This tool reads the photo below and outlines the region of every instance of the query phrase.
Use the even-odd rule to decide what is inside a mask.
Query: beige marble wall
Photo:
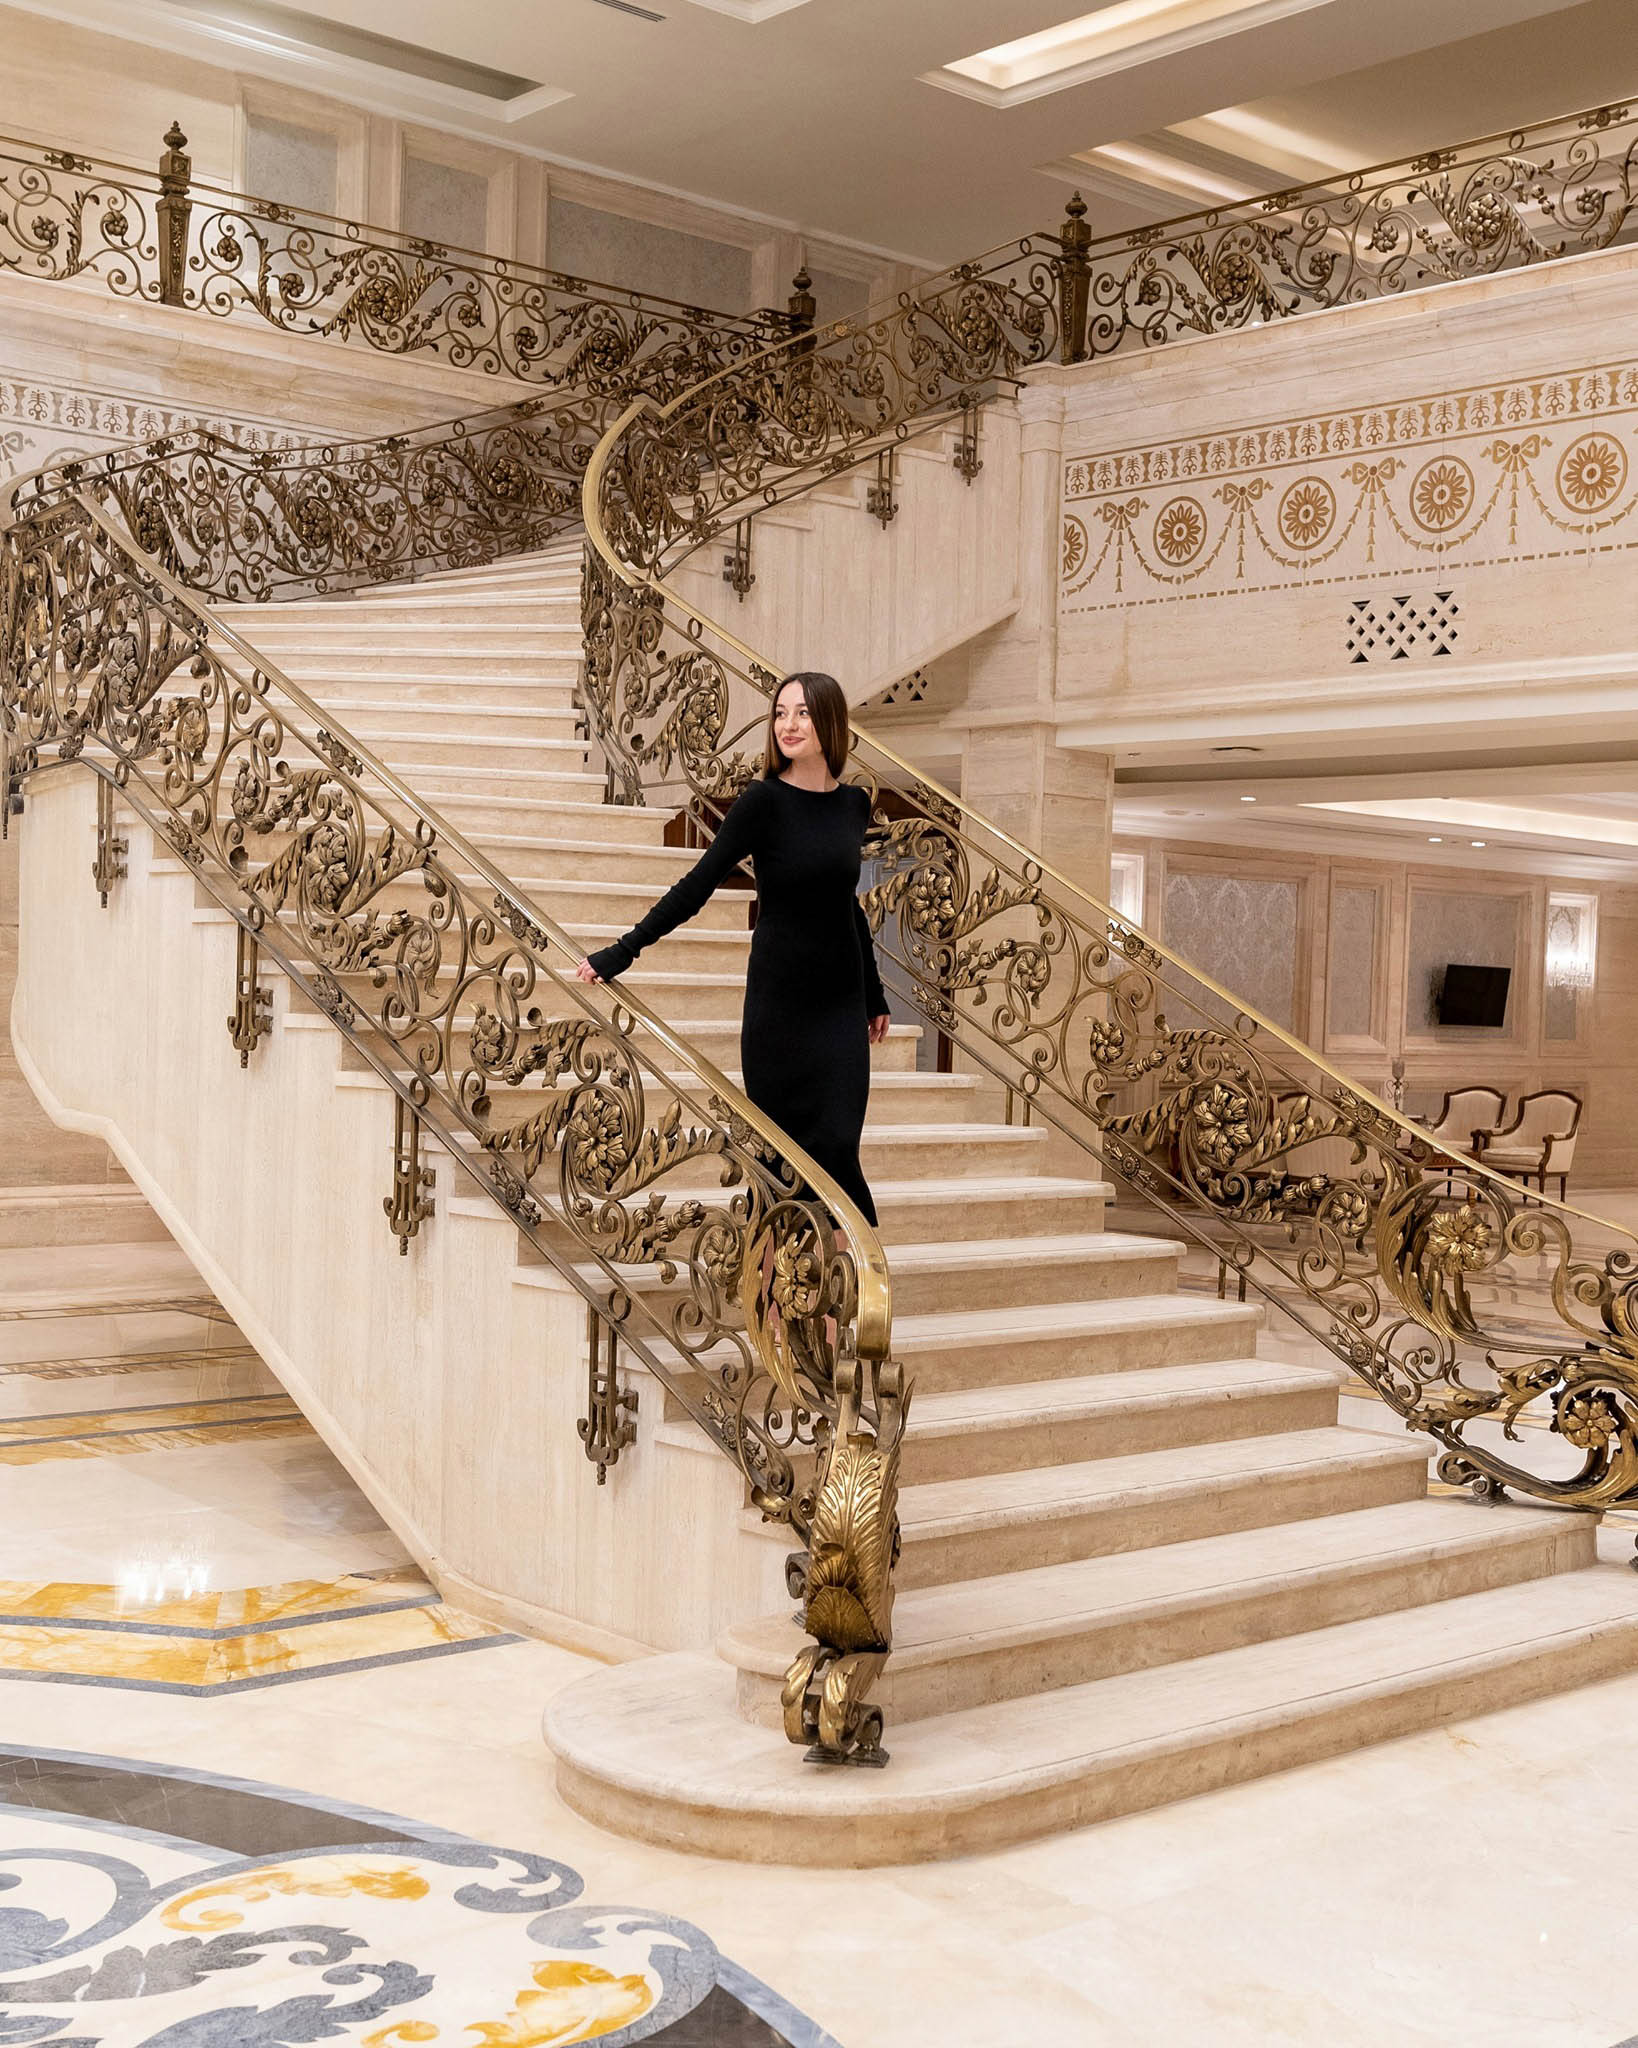
[[[1629,343],[1638,306],[1638,250],[1627,248],[1046,375],[1061,384],[1066,412],[1059,604],[1060,700],[1067,728],[1097,744],[1167,747],[1172,758],[1193,758],[1226,733],[1276,749],[1359,740],[1392,752],[1467,733],[1474,743],[1543,731],[1600,737],[1638,731],[1638,363]]]
[[[23,1066],[61,1123],[106,1138],[208,1285],[412,1554],[460,1603],[611,1655],[641,1646],[707,1648],[723,1625],[782,1605],[784,1545],[746,1527],[743,1481],[693,1427],[667,1429],[659,1387],[639,1379],[638,1441],[599,1488],[575,1430],[586,1396],[585,1306],[548,1268],[517,1266],[515,1226],[435,1149],[436,1214],[402,1258],[382,1214],[392,1162],[392,1099],[373,1075],[348,1066],[339,1034],[319,1015],[288,1011],[288,986],[275,975],[275,1029],[242,1070],[224,1025],[234,980],[234,929],[223,913],[197,904],[194,877],[131,818],[129,872],[102,911],[88,873],[95,801],[90,776],[52,771],[33,785],[22,838],[20,956],[14,1031]]]
[[[1638,995],[1638,890],[1542,874],[1492,873],[1286,852],[1268,856],[1239,847],[1122,837],[1120,846],[1145,855],[1147,927],[1253,1004],[1267,985],[1266,934],[1252,923],[1222,926],[1215,957],[1172,917],[1179,875],[1255,891],[1259,885],[1296,891],[1295,929],[1280,941],[1278,972],[1291,983],[1293,1029],[1341,1070],[1387,1098],[1394,1061],[1404,1062],[1405,1107],[1416,1114],[1436,1110],[1445,1092],[1463,1085],[1493,1085],[1513,1099],[1531,1090],[1565,1087],[1584,1099],[1571,1187],[1629,1186],[1638,1181],[1638,1053],[1631,1024]],[[1547,900],[1560,889],[1598,902],[1596,984],[1569,1007],[1573,1036],[1549,1038],[1545,983]],[[1451,958],[1512,967],[1506,1023],[1497,1030],[1442,1027],[1428,1013],[1429,982],[1436,968]]]

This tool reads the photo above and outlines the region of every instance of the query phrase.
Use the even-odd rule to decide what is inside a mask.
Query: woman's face
[[[807,757],[822,757],[822,747],[816,735],[802,685],[794,682],[783,687],[776,701],[774,720],[775,740],[782,754],[793,764]]]

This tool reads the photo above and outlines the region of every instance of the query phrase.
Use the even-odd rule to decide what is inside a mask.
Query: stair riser
[[[538,837],[583,842],[571,848],[516,844],[518,838],[534,839],[509,822],[488,828],[452,819],[466,838],[524,891],[551,908],[553,884],[560,882],[636,883],[651,892],[618,923],[616,929],[625,930],[693,864],[694,855],[648,841],[635,846],[612,839],[599,843],[572,828]],[[543,879],[538,870],[549,861],[551,876]],[[742,926],[747,912],[741,907],[736,919]]]
[[[428,743],[448,750],[444,758],[481,765],[496,760],[502,751],[526,766],[544,766],[560,759],[568,765],[582,765],[591,744],[576,731],[576,713],[565,690],[560,701],[547,708],[500,708],[484,703],[463,701],[459,694],[441,701],[413,700],[352,703],[336,715],[356,736],[389,758],[408,758],[409,753]],[[570,749],[581,755],[581,762],[569,761]]]
[[[477,731],[505,731],[515,719],[525,720],[521,736],[574,737],[575,709],[572,680],[544,680],[534,677],[510,680],[488,676],[407,678],[380,675],[328,680],[325,703],[345,725],[390,724],[406,731],[447,715],[453,719],[482,716]]]
[[[494,798],[522,798],[541,804],[601,804],[605,785],[603,775],[588,768],[582,755],[539,753],[532,762],[504,766],[494,763],[486,766],[475,763],[471,750],[430,746],[410,747],[388,740],[371,748],[417,792],[437,790],[436,806],[448,809],[451,792],[458,792],[460,802],[481,805]],[[412,759],[415,754],[441,756],[436,759]]]
[[[892,1657],[871,1694],[894,1726],[1241,1647],[1580,1569],[1597,1561],[1594,1525],[1566,1518],[1523,1541],[1475,1543],[1440,1553],[1341,1566],[1274,1588],[1251,1588],[1180,1610],[1175,1602],[1132,1613],[1088,1618],[1084,1627],[1045,1639],[907,1661]],[[761,1726],[782,1726],[779,1677],[743,1670],[738,1673],[738,1703],[743,1717]]]
[[[976,1206],[972,1197],[952,1189],[948,1199],[910,1203],[873,1189],[882,1223],[881,1235],[885,1243],[937,1243],[971,1239],[979,1216],[992,1221],[997,1234],[1012,1237],[1071,1234],[1101,1229],[1103,1198],[1095,1195],[1064,1195],[1023,1200],[1015,1197]],[[975,1377],[941,1384],[977,1385],[1006,1376],[997,1373],[998,1354],[992,1351],[975,1363]],[[1019,1378],[1036,1376],[1021,1372]],[[913,1056],[903,1063],[913,1065]]]
[[[563,889],[559,877],[525,873],[521,862],[500,864],[519,889],[565,926],[595,926],[603,942],[629,929],[670,885],[662,871],[655,869],[653,890],[627,894],[611,882],[603,888]],[[712,898],[686,928],[691,935],[714,934],[737,938],[742,958],[747,942],[748,898],[738,892],[724,891]],[[584,942],[595,947],[600,938],[581,932]],[[661,958],[659,946],[647,957]]]
[[[0,1204],[0,1248],[40,1247],[69,1244],[95,1245],[169,1241],[169,1232],[141,1195],[134,1195],[114,1203],[66,1201],[22,1207]]]
[[[1151,1327],[1016,1340],[1006,1345],[907,1350],[897,1346],[925,1393],[965,1390],[990,1385],[1007,1385],[1082,1374],[1099,1374],[1252,1355],[1255,1348],[1256,1318],[1240,1320],[1156,1321]],[[1049,1226],[1020,1217],[1015,1230],[1009,1220],[1008,1235],[1026,1235],[1032,1227],[1045,1231]]]
[[[1337,1390],[1322,1384],[1311,1389],[1247,1393],[1232,1399],[1199,1397],[1138,1410],[970,1432],[931,1440],[917,1435],[913,1419],[902,1457],[901,1482],[908,1485],[1049,1467],[1053,1465],[1326,1427],[1337,1421]]]
[[[1176,1270],[1175,1258],[1156,1258],[1065,1261],[1045,1260],[1033,1265],[1013,1261],[965,1269],[907,1272],[897,1268],[893,1275],[893,1305],[897,1316],[1038,1304],[1120,1299],[1172,1291]],[[982,1211],[975,1216],[975,1236],[983,1226]]]
[[[622,847],[661,847],[665,820],[658,813],[626,807],[599,805],[582,797],[571,804],[525,803],[508,806],[442,788],[425,776],[412,785],[418,798],[450,819],[466,836],[476,838],[486,831],[494,835],[589,840]],[[683,873],[694,862],[679,848],[675,871]]]
[[[563,688],[572,686],[579,672],[580,651],[563,648],[487,650],[444,646],[429,631],[415,647],[382,648],[368,641],[333,648],[298,645],[276,647],[254,637],[249,642],[277,667],[322,698],[324,692],[351,697],[369,685],[372,676],[387,684],[416,677],[531,682]]]
[[[907,1526],[897,1584],[909,1589],[1291,1522],[1422,1497],[1426,1484],[1425,1467],[1405,1461],[1371,1460],[1352,1468],[1328,1465],[1318,1472],[1262,1473],[1249,1480],[1226,1482],[1213,1492],[1161,1491],[1111,1504],[1070,1505],[1059,1514],[988,1528],[926,1534]]]
[[[475,782],[475,794],[529,794],[539,788],[536,777],[572,777],[580,786],[574,794],[579,801],[601,801],[606,777],[589,763],[590,744],[571,735],[556,740],[537,730],[498,745],[502,737],[485,728],[474,736],[462,728],[462,714],[457,710],[446,714],[447,733],[435,729],[441,722],[412,711],[401,719],[402,732],[383,729],[378,722],[352,723],[351,731],[398,770],[437,768],[442,776],[454,775]],[[515,778],[527,778],[514,788]]]

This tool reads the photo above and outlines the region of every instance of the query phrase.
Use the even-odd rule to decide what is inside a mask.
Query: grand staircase
[[[1258,1310],[1178,1291],[1179,1244],[1104,1229],[1105,1181],[1051,1170],[1047,1132],[1008,1124],[986,1079],[917,1069],[918,1027],[900,1018],[877,1052],[863,1153],[894,1281],[893,1351],[916,1380],[904,1456],[894,1650],[877,1694],[888,1715],[889,1771],[806,1768],[779,1731],[781,1682],[803,1632],[787,1611],[744,1616],[716,1645],[624,1662],[553,1700],[545,1723],[564,1795],[590,1817],[634,1834],[738,1858],[856,1864],[946,1855],[1113,1815],[1630,1668],[1638,1657],[1638,1578],[1598,1559],[1594,1517],[1429,1496],[1425,1440],[1339,1426],[1334,1373],[1257,1357]],[[605,803],[603,773],[577,723],[579,549],[396,590],[223,614],[589,948],[625,928],[695,857],[665,844],[662,812]],[[748,938],[745,894],[724,889],[700,918],[644,955],[626,984],[737,1081],[738,1016]],[[714,1456],[679,1408],[653,1385],[643,1391],[638,1456]],[[744,1509],[742,1541],[772,1546],[767,1583],[791,1537]],[[495,1123],[520,1119],[540,1102],[537,1082],[496,1092]],[[652,1265],[624,1270],[633,1289],[663,1289]],[[518,1285],[535,1270],[520,1239]]]

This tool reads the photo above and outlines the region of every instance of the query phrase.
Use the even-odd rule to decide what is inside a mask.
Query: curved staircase
[[[788,1611],[743,1617],[716,1644],[617,1664],[555,1698],[545,1720],[563,1794],[591,1819],[655,1840],[734,1857],[853,1864],[953,1854],[1108,1816],[1625,1669],[1638,1659],[1638,1579],[1597,1559],[1594,1518],[1428,1497],[1425,1442],[1338,1426],[1335,1373],[1257,1358],[1259,1310],[1177,1291],[1179,1244],[1104,1230],[1105,1181],[1053,1171],[1047,1132],[1004,1122],[997,1088],[980,1077],[917,1070],[919,1028],[898,1023],[877,1053],[863,1152],[894,1277],[894,1350],[918,1385],[903,1456],[895,1648],[877,1692],[889,1718],[890,1771],[805,1768],[780,1731],[780,1684],[803,1633]],[[695,857],[663,843],[663,814],[603,802],[604,776],[577,728],[579,550],[564,549],[502,568],[442,577],[414,589],[243,612],[234,622],[589,947],[627,926]],[[748,937],[745,895],[724,889],[700,918],[646,953],[627,981],[721,1067],[737,1069],[738,1014]],[[714,1456],[682,1411],[653,1386],[640,1399],[657,1456]],[[740,1539],[770,1551],[757,1582],[774,1583],[790,1536],[745,1507]],[[532,1083],[497,1098],[496,1123],[521,1120],[540,1099]],[[654,1266],[622,1272],[634,1290],[664,1290]]]

